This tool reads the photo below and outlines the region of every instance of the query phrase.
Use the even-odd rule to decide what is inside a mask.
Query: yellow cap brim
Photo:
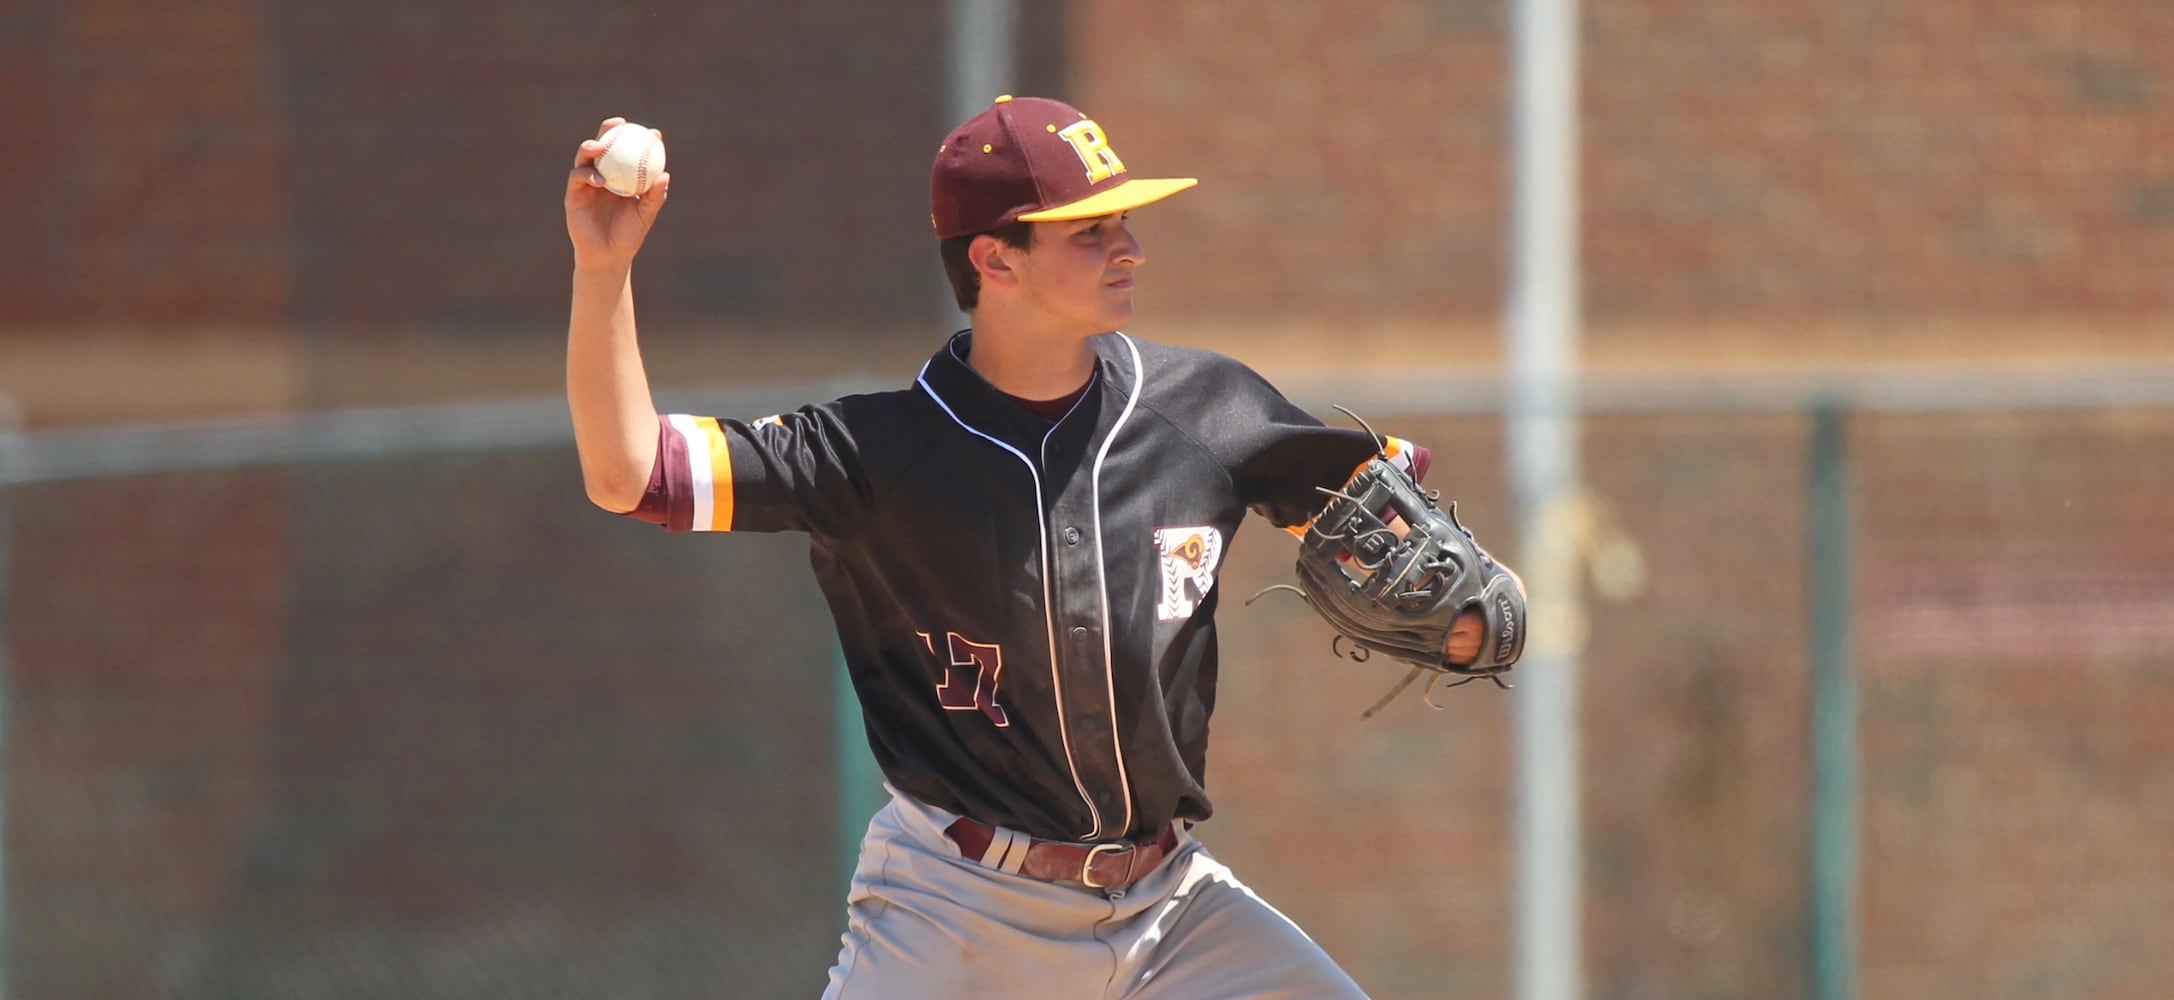
[[[1197,178],[1132,178],[1121,184],[1075,202],[1024,214],[1018,217],[1019,221],[1036,222],[1068,221],[1116,214],[1155,202],[1197,185]]]

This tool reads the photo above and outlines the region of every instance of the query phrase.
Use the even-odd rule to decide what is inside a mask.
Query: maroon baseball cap
[[[1155,202],[1197,184],[1194,178],[1158,179],[1129,177],[1100,126],[1077,110],[1056,100],[999,96],[991,107],[953,130],[937,154],[932,173],[932,219],[939,239],[987,232],[1016,221],[1062,221],[1110,215]]]

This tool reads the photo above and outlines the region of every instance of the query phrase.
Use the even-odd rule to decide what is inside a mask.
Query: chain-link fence
[[[863,822],[839,742],[834,646],[800,538],[672,536],[589,507],[554,404],[324,415],[294,423],[44,434],[17,440],[7,470],[5,940],[10,997],[796,997],[818,993],[842,917],[839,851]],[[1813,551],[1841,545],[1850,555],[1850,658],[1857,681],[1859,980],[1867,997],[2148,997],[2174,973],[2150,939],[2174,921],[2174,803],[2165,786],[2174,683],[2174,408],[2146,405],[2148,374],[2078,386],[1861,382],[1840,422],[1850,537],[1813,536],[1811,418],[1791,394],[1601,386],[1585,428],[1590,504],[1570,526],[1593,571],[1582,715],[1588,979],[1597,997],[1803,997],[1811,950]],[[1273,597],[1223,607],[1225,678],[1209,779],[1221,812],[1202,835],[1382,998],[1507,995],[1510,842],[1508,692],[1437,692],[1441,714],[1411,695],[1363,725],[1357,718],[1398,672],[1333,659],[1323,625]],[[1454,412],[1388,391],[1369,417],[1443,455],[1436,474],[1483,537],[1509,537],[1492,402],[1476,387]],[[1242,597],[1288,573],[1289,542],[1257,525],[1233,552],[1220,585]],[[774,401],[724,394],[702,409],[759,415]]]

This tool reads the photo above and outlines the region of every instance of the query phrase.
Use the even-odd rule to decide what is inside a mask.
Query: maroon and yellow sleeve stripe
[[[686,486],[691,506],[691,520],[685,531],[731,531],[734,511],[732,463],[728,441],[718,419],[673,413],[666,418],[667,426],[684,441],[687,467]],[[667,473],[668,480],[679,479]]]

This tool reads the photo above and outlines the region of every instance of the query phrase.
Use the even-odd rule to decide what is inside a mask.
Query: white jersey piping
[[[1070,742],[1059,662],[1057,628],[1050,592],[1050,570],[1047,540],[1048,527],[1044,516],[1039,473],[1033,461],[1009,444],[974,427],[958,416],[926,380],[927,366],[926,362],[915,381],[945,413],[962,428],[1011,454],[1027,466],[1034,483],[1038,529],[1037,546],[1042,572],[1043,603],[1057,720],[1068,767],[1077,792],[1090,811],[1094,826],[1085,839],[1097,837],[1103,825],[1101,813],[1081,780]]]
[[[1125,809],[1125,821],[1115,832],[1120,836],[1129,832],[1133,816],[1133,804],[1123,752],[1116,704],[1109,587],[1101,517],[1099,477],[1106,457],[1119,432],[1132,414],[1144,388],[1144,366],[1135,344],[1121,332],[1116,332],[1131,355],[1135,380],[1124,407],[1097,451],[1090,478],[1096,551],[1096,566],[1100,593],[1106,692],[1109,704],[1112,747],[1117,766]]]

